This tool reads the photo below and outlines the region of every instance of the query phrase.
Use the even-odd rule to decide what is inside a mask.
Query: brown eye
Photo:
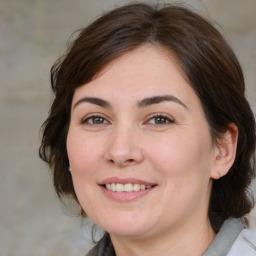
[[[100,116],[91,116],[87,118],[82,121],[82,124],[97,125],[103,124],[107,124],[109,122],[106,119]]]
[[[159,115],[151,117],[148,121],[149,124],[156,125],[161,125],[170,124],[174,123],[174,121],[168,117],[162,115]]]

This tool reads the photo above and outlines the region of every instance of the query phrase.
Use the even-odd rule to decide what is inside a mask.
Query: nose
[[[119,167],[125,167],[138,164],[142,162],[144,160],[144,156],[143,151],[140,144],[137,132],[134,130],[136,129],[122,128],[118,128],[114,129],[109,137],[109,142],[108,147],[105,154],[105,159],[110,163],[115,165]]]

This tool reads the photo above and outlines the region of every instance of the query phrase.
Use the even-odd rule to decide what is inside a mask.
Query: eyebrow
[[[111,104],[108,102],[102,99],[94,97],[85,97],[83,98],[82,98],[75,103],[73,108],[75,108],[75,107],[83,102],[87,102],[93,104],[106,108],[111,108]]]
[[[146,98],[138,102],[137,106],[140,107],[146,107],[154,104],[158,104],[167,101],[169,101],[177,103],[184,107],[184,108],[189,109],[183,102],[176,97],[171,95],[164,95],[160,96],[157,96]]]
[[[151,106],[149,105],[158,104],[167,101],[169,101],[177,103],[184,107],[184,108],[189,109],[183,102],[176,97],[171,95],[162,95],[158,96],[155,96],[143,99],[139,101],[138,100],[137,107],[141,108]],[[73,108],[78,107],[76,106],[84,102],[85,102],[93,104],[106,108],[112,108],[111,104],[107,101],[100,98],[92,97],[83,97],[75,103]]]

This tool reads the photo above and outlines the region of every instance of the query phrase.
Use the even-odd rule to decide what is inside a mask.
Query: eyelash
[[[93,115],[88,117],[87,117],[81,121],[81,124],[96,125],[103,125],[107,123],[109,123],[106,119],[106,118],[100,115]],[[102,120],[104,122],[98,123],[93,123],[93,120],[96,120],[97,118]],[[92,123],[89,122],[91,119]]]
[[[152,125],[162,126],[164,125],[173,124],[174,122],[174,120],[167,116],[163,114],[155,114],[157,115],[153,115],[148,118],[146,122],[147,123],[151,122],[150,121],[155,119],[155,123],[153,124],[149,124]],[[157,125],[156,120],[158,119],[166,121],[163,123],[158,123]]]
[[[169,117],[163,114],[151,114],[153,115],[149,116],[144,124],[154,125],[157,126],[162,126],[171,124],[175,123],[175,121]],[[81,121],[81,124],[84,125],[103,125],[111,123],[104,117],[100,115],[93,115],[88,117],[87,117]],[[153,120],[155,120],[154,123],[149,123]],[[157,118],[159,122],[160,121],[161,122],[159,123],[157,123]],[[101,119],[100,120],[97,121],[97,119]],[[165,122],[161,123],[162,121],[163,121]],[[99,123],[98,121],[99,121],[101,122]]]

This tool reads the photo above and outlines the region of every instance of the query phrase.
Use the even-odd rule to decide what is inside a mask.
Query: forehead
[[[144,45],[122,55],[114,60],[110,63],[88,83],[76,89],[74,96],[75,100],[83,96],[111,98],[118,98],[121,102],[127,100],[128,97],[138,100],[142,98],[151,97],[155,95],[161,95],[170,94],[185,101],[191,101],[191,105],[195,101],[199,100],[191,87],[187,81],[183,72],[175,57],[168,51],[162,47],[149,45]]]
[[[150,79],[154,75],[162,75],[166,76],[165,71],[175,71],[173,74],[177,72],[177,74],[181,75],[185,80],[187,80],[186,76],[183,71],[175,55],[173,54],[167,49],[159,45],[145,44],[127,52],[116,58],[105,66],[102,70],[93,77],[92,81],[101,77],[113,69],[121,71],[120,73],[116,73],[116,78],[119,74],[123,76],[126,74],[132,79],[129,73],[134,73],[134,78],[136,74],[137,75],[142,75],[146,74]],[[147,71],[155,71],[150,73]]]

